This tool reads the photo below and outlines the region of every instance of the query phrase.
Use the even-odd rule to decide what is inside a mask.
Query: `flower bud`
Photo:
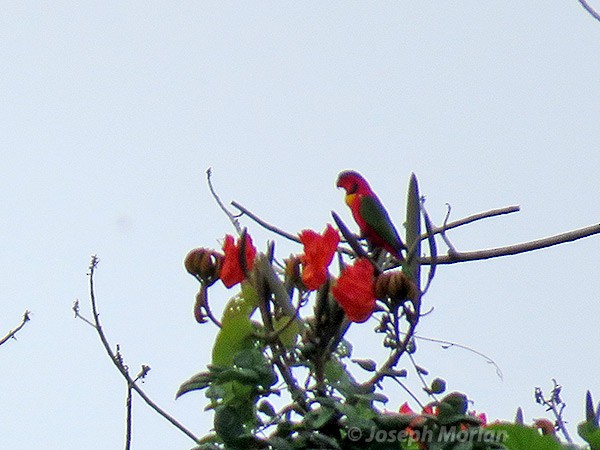
[[[301,276],[300,271],[301,262],[299,257],[294,255],[290,255],[290,257],[284,260],[285,264],[285,280],[286,286],[296,286],[299,281]]]
[[[400,301],[408,299],[413,299],[417,298],[417,289],[413,281],[404,273],[400,271],[388,271],[378,276],[375,285],[375,290],[376,298],[383,300],[388,298],[396,301]]]
[[[204,248],[197,248],[189,252],[186,257],[184,263],[186,269],[189,273],[208,285],[212,284],[218,279],[220,268],[222,264],[223,256],[215,251]]]
[[[539,429],[540,429],[543,435],[554,435],[556,434],[556,430],[554,425],[550,420],[543,418],[542,419],[538,419],[534,421],[534,426]]]

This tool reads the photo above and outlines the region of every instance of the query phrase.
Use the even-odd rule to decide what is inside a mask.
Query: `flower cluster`
[[[298,236],[303,246],[303,253],[289,260],[286,272],[294,272],[297,263],[301,268],[300,278],[305,291],[317,291],[330,281],[332,295],[342,308],[349,320],[359,323],[366,321],[374,311],[376,298],[375,291],[375,272],[372,263],[367,258],[359,258],[351,265],[342,269],[337,280],[330,277],[329,268],[337,251],[340,240],[339,232],[328,224],[322,234],[308,229],[301,231]],[[208,286],[219,278],[226,287],[230,288],[245,280],[252,271],[257,252],[250,235],[245,233],[236,240],[230,235],[225,236],[221,254],[213,250],[203,249],[192,250],[185,259],[186,270]]]

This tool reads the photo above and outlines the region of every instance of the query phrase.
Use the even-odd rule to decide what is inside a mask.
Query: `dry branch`
[[[13,330],[10,330],[7,335],[0,339],[0,346],[12,338],[15,338],[16,334],[21,330],[30,319],[30,311],[26,311],[23,315],[21,323]]]
[[[150,407],[196,443],[200,442],[199,438],[161,408],[152,400],[148,396],[135,382],[149,371],[149,366],[142,366],[142,372],[134,379],[129,375],[127,366],[124,364],[121,354],[113,351],[102,328],[97,307],[94,288],[94,273],[99,261],[97,257],[93,255],[89,270],[89,280],[90,298],[93,315],[93,325],[96,330],[106,352],[112,361],[126,381],[129,388],[133,389],[145,402]]]

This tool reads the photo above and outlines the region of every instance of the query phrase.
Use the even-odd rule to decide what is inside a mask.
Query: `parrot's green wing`
[[[386,243],[397,249],[403,249],[405,246],[402,241],[387,212],[377,197],[371,196],[365,196],[361,198],[360,211],[362,217],[368,226],[372,228]]]

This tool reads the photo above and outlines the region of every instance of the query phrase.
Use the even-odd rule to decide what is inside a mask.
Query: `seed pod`
[[[223,255],[213,250],[202,248],[198,248],[190,251],[185,258],[184,263],[186,270],[192,275],[208,286],[214,283],[219,278],[219,274],[223,259]]]

